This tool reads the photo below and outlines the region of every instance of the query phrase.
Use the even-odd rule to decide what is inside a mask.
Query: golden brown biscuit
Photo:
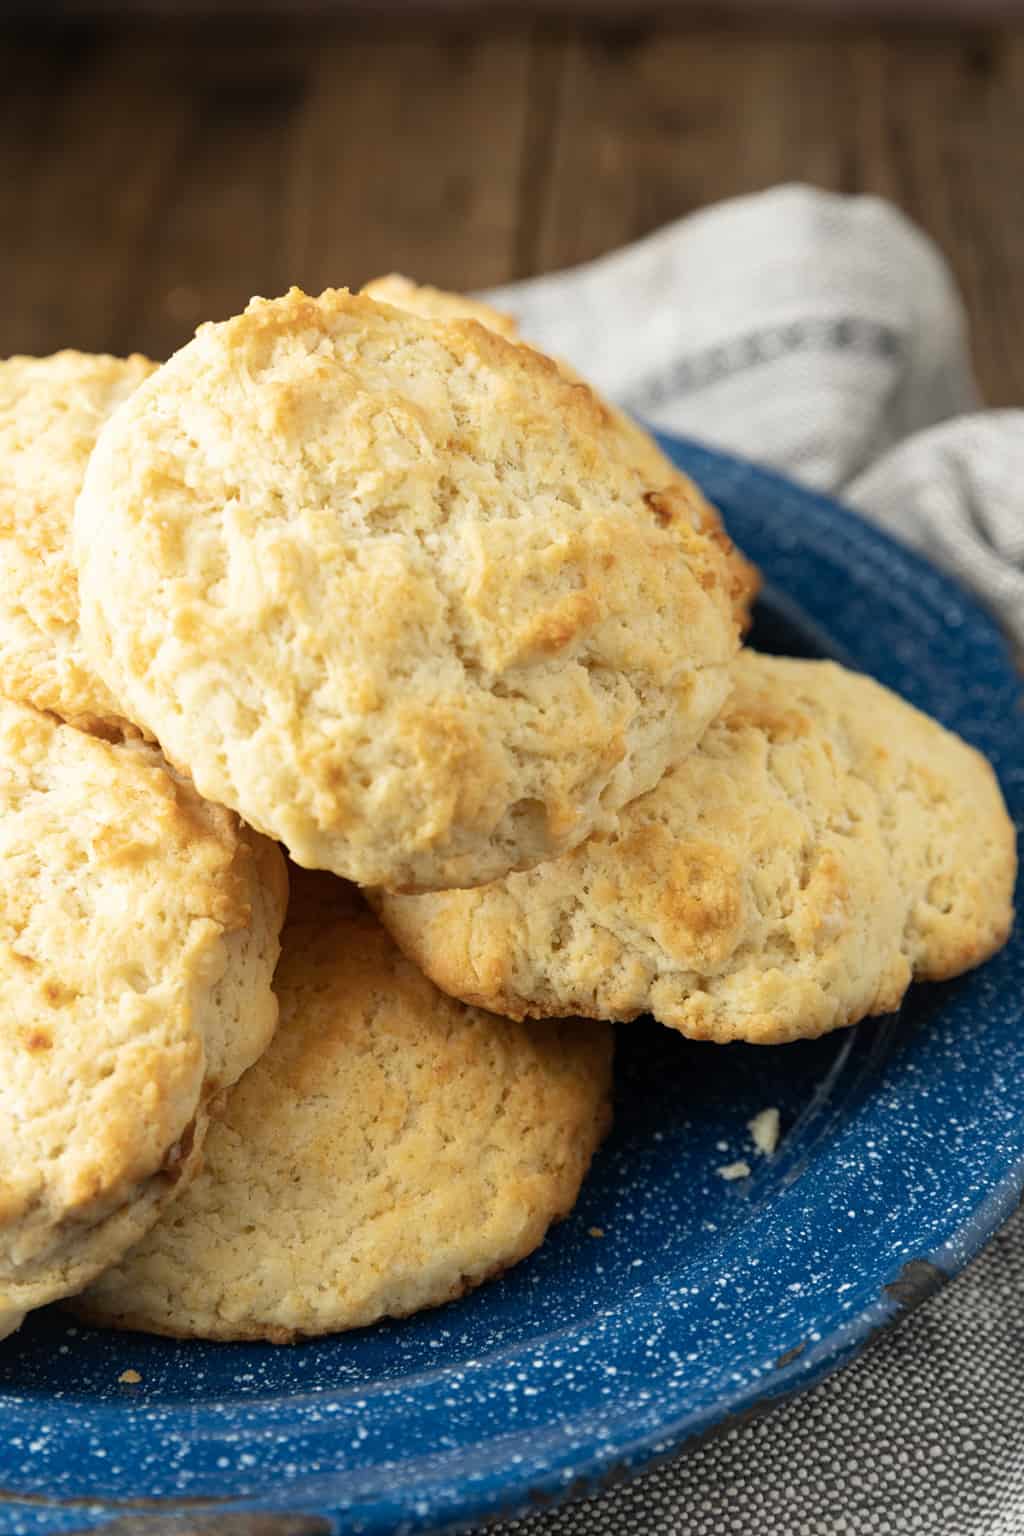
[[[361,293],[380,303],[386,303],[428,319],[447,321],[472,319],[512,341],[520,340],[517,322],[510,316],[468,296],[416,283],[399,273],[392,273],[372,280],[362,288]]]
[[[541,1242],[550,1223],[568,1213],[610,1117],[611,1030],[580,1022],[517,1024],[449,1000],[404,959],[352,889],[328,876],[298,873],[277,981],[282,1024],[271,1048],[236,1087],[206,1140],[203,1172],[141,1244],[79,1299],[75,1309],[91,1321],[188,1337],[289,1340],[352,1328],[449,1301],[520,1260]]]
[[[401,945],[445,991],[513,1017],[576,1014],[627,1021],[646,1011],[692,1038],[772,1043],[810,1036],[896,1008],[912,978],[945,979],[981,962],[1004,942],[1011,927],[1015,835],[990,766],[975,750],[872,680],[830,664],[743,653],[734,666],[734,688],[725,709],[690,757],[623,813],[617,834],[596,836],[572,854],[479,890],[417,897],[378,897],[379,911]]]
[[[604,426],[615,451],[626,455],[652,487],[671,485],[685,498],[709,534],[721,540],[728,560],[735,614],[742,633],[747,631],[751,620],[751,609],[761,585],[760,571],[727,538],[718,511],[706,500],[696,485],[669,460],[652,437],[632,418],[590,390],[604,415]],[[361,292],[377,300],[428,318],[447,320],[471,318],[511,340],[521,340],[515,319],[480,301],[428,286],[418,285],[397,273],[372,280]],[[556,360],[561,373],[572,383],[585,384],[581,376],[564,361]]]
[[[81,1288],[141,1236],[197,1167],[211,1099],[237,1079],[268,1044],[278,1015],[271,985],[286,897],[284,863],[276,847],[241,826],[232,814],[206,804],[143,743],[112,745],[13,702],[0,701],[0,971],[4,1004],[0,1024],[0,1330],[9,1331],[26,1311]]]
[[[296,291],[223,324],[208,325],[125,404],[98,440],[75,515],[84,633],[92,658],[130,716],[148,729],[203,793],[287,845],[299,863],[387,887],[430,888],[478,883],[572,847],[688,752],[722,704],[737,643],[726,559],[683,494],[671,487],[658,490],[603,446],[602,410],[586,388],[568,384],[550,361],[467,320],[446,325],[339,291],[311,299]]]
[[[0,691],[14,699],[54,713],[82,728],[117,734],[124,725],[115,702],[84,655],[79,629],[77,579],[69,545],[74,505],[97,434],[106,419],[156,367],[142,356],[122,358],[65,351],[45,358],[15,356],[0,362],[0,565]]]

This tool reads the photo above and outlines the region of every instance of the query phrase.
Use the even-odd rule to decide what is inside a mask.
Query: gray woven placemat
[[[962,1277],[883,1337],[848,1369],[758,1420],[742,1425],[676,1461],[598,1497],[489,1529],[531,1536],[885,1536],[1024,1536],[1024,1212],[1018,1212]]]

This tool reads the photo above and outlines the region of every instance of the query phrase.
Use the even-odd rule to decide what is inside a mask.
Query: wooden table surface
[[[489,285],[593,257],[710,201],[794,179],[891,198],[924,226],[948,255],[968,302],[980,381],[990,404],[1024,404],[1024,26],[902,28],[750,22],[598,27],[552,22],[478,24],[393,18],[369,25],[179,24],[124,29],[109,25],[0,31],[0,353],[73,347],[168,354],[203,319],[235,312],[252,293],[359,283],[390,268],[459,289]]]

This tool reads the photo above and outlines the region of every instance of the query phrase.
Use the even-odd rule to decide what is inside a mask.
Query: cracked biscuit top
[[[732,600],[737,623],[744,634],[751,624],[751,608],[761,586],[760,572],[727,537],[716,508],[708,502],[695,483],[668,458],[649,433],[638,422],[590,388],[600,410],[606,448],[629,459],[651,486],[673,485],[678,493],[691,503],[693,514],[711,535],[721,539],[727,558]],[[510,340],[523,342],[515,319],[481,301],[426,285],[419,285],[399,274],[394,273],[371,280],[361,291],[376,300],[425,317],[449,320],[472,318]],[[565,360],[555,360],[561,373],[571,383],[586,383]]]
[[[295,290],[222,324],[209,324],[136,393],[100,436],[77,507],[75,533],[84,631],[91,658],[127,714],[152,733],[202,793],[286,844],[298,862],[392,889],[431,889],[479,884],[574,847],[689,752],[723,703],[736,644],[727,553],[681,489],[652,484],[639,467],[606,448],[603,409],[586,386],[566,379],[551,361],[472,322],[431,320],[337,290],[312,299]]]
[[[597,835],[570,855],[476,891],[378,899],[379,911],[402,947],[448,992],[514,1017],[569,1014],[629,1021],[644,1011],[693,1038],[774,1043],[814,1035],[897,1007],[912,978],[945,979],[981,962],[1004,942],[1010,929],[1016,860],[1014,832],[991,767],[973,748],[869,678],[831,664],[743,653],[735,662],[731,698],[694,753],[622,814],[617,832]]]

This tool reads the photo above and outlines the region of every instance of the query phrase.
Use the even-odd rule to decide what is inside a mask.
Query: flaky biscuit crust
[[[0,609],[0,691],[14,699],[54,713],[82,728],[116,735],[125,728],[117,704],[86,657],[80,635],[77,576],[70,546],[73,509],[101,425],[156,367],[139,355],[124,358],[65,351],[43,358],[16,356],[0,362]]]
[[[288,1342],[294,1338],[356,1327],[446,1302],[516,1262],[539,1244],[551,1222],[569,1211],[610,1116],[611,1030],[591,1023],[520,1024],[488,1015],[443,997],[398,951],[361,901],[332,877],[298,875],[278,978],[282,1024],[269,1051],[233,1090],[206,1140],[204,1168],[191,1187],[138,1247],[80,1298],[75,1309],[91,1321],[184,1336]]]
[[[90,654],[129,715],[147,728],[203,793],[287,845],[297,861],[369,884],[415,889],[479,883],[572,847],[693,747],[723,702],[736,641],[726,556],[681,492],[655,488],[603,443],[603,409],[585,386],[569,383],[549,360],[470,321],[442,324],[336,290],[313,300],[297,291],[205,328],[119,410],[97,443],[75,516],[84,630]]]
[[[240,825],[232,813],[210,806],[170,772],[155,750],[140,743],[114,746],[13,702],[0,701],[0,961],[4,1004],[0,1025],[0,1316],[10,1319],[79,1288],[141,1236],[196,1168],[210,1102],[251,1064],[273,1034],[277,1010],[270,986],[286,898],[285,866],[277,849]]]
[[[1016,838],[991,767],[974,749],[873,681],[833,665],[743,653],[735,665],[731,699],[693,754],[623,814],[617,834],[593,838],[570,855],[476,891],[376,898],[379,912],[401,945],[446,991],[514,1017],[577,1014],[627,1021],[646,1011],[692,1038],[776,1043],[815,1035],[897,1007],[912,978],[945,979],[982,962],[1010,933]]]
[[[673,464],[639,423],[591,390],[603,414],[606,443],[636,466],[651,487],[672,486],[690,503],[695,516],[710,534],[721,542],[727,558],[734,611],[739,628],[744,634],[751,623],[751,609],[761,585],[760,571],[727,538],[718,512],[704,497],[696,485]],[[370,281],[361,292],[377,300],[425,317],[449,320],[472,318],[510,340],[521,340],[515,319],[481,301],[426,285],[418,285],[403,275],[393,273]],[[586,382],[564,360],[555,360],[564,377],[575,384]]]

